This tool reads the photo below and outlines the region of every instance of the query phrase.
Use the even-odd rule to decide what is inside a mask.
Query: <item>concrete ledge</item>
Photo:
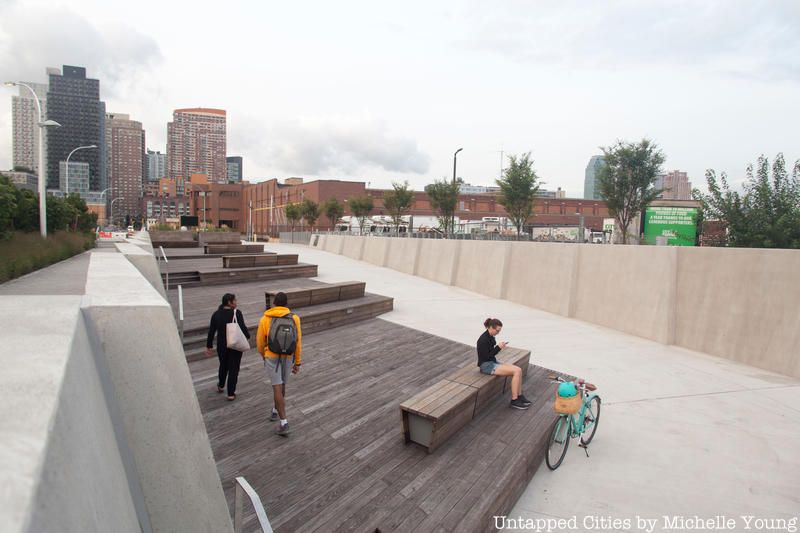
[[[0,296],[0,315],[10,326],[0,360],[6,369],[5,384],[0,390],[0,440],[4,444],[0,450],[0,518],[6,531],[232,531],[230,516],[169,303],[134,264],[147,253],[134,244],[120,244],[121,254],[107,251],[90,253],[84,295]],[[61,274],[56,265],[38,272],[43,276]],[[58,280],[44,280],[36,287],[58,285]]]

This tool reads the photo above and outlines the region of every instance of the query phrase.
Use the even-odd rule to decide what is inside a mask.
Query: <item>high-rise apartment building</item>
[[[12,96],[12,164],[14,168],[26,169],[35,173],[38,172],[39,162],[39,133],[38,128],[39,116],[37,106],[32,94],[27,88],[19,86],[19,96]],[[42,112],[46,114],[46,102],[48,86],[44,84],[24,82],[33,89],[42,106]]]
[[[90,169],[90,189],[98,191],[107,187],[105,141],[105,103],[100,101],[99,80],[86,78],[86,69],[82,67],[64,65],[62,71],[55,69],[48,69],[49,85],[47,96],[47,118],[59,123],[61,127],[49,128],[47,135],[47,189],[57,189],[59,184],[59,165],[75,147],[95,144],[99,149],[82,150],[75,153],[69,161],[88,162]]]
[[[662,193],[657,197],[660,199],[691,200],[691,182],[688,181],[688,173],[676,170],[671,172],[657,176],[655,184],[655,188],[662,189]]]
[[[240,156],[231,156],[226,158],[227,164],[227,181],[230,183],[240,183],[243,179],[243,158]]]
[[[187,179],[194,174],[206,174],[210,183],[227,183],[226,140],[226,114],[224,110],[204,108],[176,109],[173,114],[173,121],[168,124],[167,155],[168,177],[173,179],[182,178]]]
[[[140,122],[131,120],[128,114],[108,113],[105,120],[105,142],[107,157],[108,181],[111,188],[109,192],[109,202],[115,202],[113,209],[115,222],[124,221],[125,217],[135,218],[141,215],[141,202],[143,186],[143,177],[146,170],[145,143],[145,133]]]
[[[585,171],[584,194],[584,199],[601,200],[602,198],[599,189],[599,183],[598,181],[600,172],[605,164],[604,156],[596,155],[591,157]]]
[[[158,151],[147,150],[147,169],[146,181],[151,182],[155,182],[167,176],[167,155]]]

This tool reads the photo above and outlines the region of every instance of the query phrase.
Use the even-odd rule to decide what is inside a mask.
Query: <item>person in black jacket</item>
[[[495,357],[501,350],[507,346],[507,342],[496,343],[495,336],[501,331],[503,324],[498,318],[487,318],[484,324],[486,330],[479,338],[477,342],[478,364],[481,372],[488,375],[511,376],[511,400],[510,407],[523,410],[530,408],[531,403],[521,393],[522,369],[515,365],[499,363]]]
[[[206,356],[212,356],[213,339],[216,333],[217,340],[217,353],[219,360],[219,367],[217,393],[223,393],[227,377],[227,400],[232,401],[236,398],[236,388],[241,360],[243,352],[227,348],[226,325],[232,322],[235,313],[238,324],[245,336],[249,339],[250,335],[242,313],[236,309],[237,303],[235,295],[227,292],[222,298],[222,303],[211,317],[207,339]]]

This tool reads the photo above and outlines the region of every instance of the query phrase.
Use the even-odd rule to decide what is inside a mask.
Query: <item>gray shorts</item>
[[[269,358],[265,358],[265,368],[268,376],[273,386],[287,383],[289,374],[293,366],[294,356],[280,356],[273,359]]]

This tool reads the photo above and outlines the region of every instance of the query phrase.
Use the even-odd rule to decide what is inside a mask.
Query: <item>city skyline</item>
[[[148,133],[148,149],[164,151],[171,111],[184,107],[216,107],[228,111],[228,152],[244,156],[247,180],[293,176],[364,180],[379,188],[406,178],[417,191],[433,180],[452,175],[452,153],[459,147],[458,174],[475,185],[492,185],[500,170],[500,150],[512,155],[530,151],[546,189],[563,188],[572,198],[582,195],[586,160],[617,140],[653,139],[667,156],[663,171],[682,169],[696,186],[703,186],[706,167],[727,172],[734,184],[744,177],[745,167],[762,153],[771,158],[781,151],[791,163],[800,156],[792,141],[791,125],[800,118],[800,106],[794,97],[800,77],[800,39],[792,29],[800,19],[800,8],[790,1],[765,4],[706,2],[701,8],[668,2],[635,5],[619,1],[594,6],[571,1],[557,6],[471,6],[453,1],[425,9],[421,3],[393,6],[315,4],[313,21],[299,6],[226,5],[226,14],[242,23],[214,43],[189,43],[168,29],[179,13],[168,5],[157,19],[142,17],[154,4],[110,6],[95,1],[52,7],[42,2],[8,2],[0,5],[0,38],[5,78],[43,83],[45,68],[64,64],[85,66],[90,77],[99,79],[107,108],[136,116]],[[0,110],[0,168],[11,168],[11,90]],[[187,25],[198,24],[216,11],[202,3],[194,13],[180,13]],[[670,9],[670,20],[662,19],[663,9]],[[357,7],[359,17],[347,14]]]

